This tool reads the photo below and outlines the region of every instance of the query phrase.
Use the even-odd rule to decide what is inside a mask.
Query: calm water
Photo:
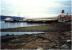
[[[44,24],[36,24],[38,23],[34,24],[36,23],[32,24],[24,22],[11,23],[9,22],[0,21],[0,29],[12,28],[21,27],[26,27],[33,26],[42,25]],[[13,34],[16,35],[29,34],[34,34],[41,33],[45,33],[43,32],[0,32],[0,36],[6,35],[7,34],[11,34],[9,35]]]
[[[18,22],[12,23],[8,22],[0,21],[0,29],[12,28],[20,27],[24,27],[33,26],[42,25],[40,24],[31,24],[24,22]]]
[[[3,36],[7,34],[12,35],[12,34],[17,35],[29,34],[34,34],[41,33],[45,33],[43,32],[2,32],[1,31],[0,36]]]

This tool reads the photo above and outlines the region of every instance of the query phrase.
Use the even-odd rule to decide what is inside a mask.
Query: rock
[[[64,49],[68,49],[70,47],[65,44],[61,46],[62,50],[64,47]]]

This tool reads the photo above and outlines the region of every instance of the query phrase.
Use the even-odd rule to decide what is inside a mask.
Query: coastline
[[[51,31],[52,32],[63,31],[61,32],[66,31],[70,31],[71,29],[71,22],[61,23],[55,22],[57,23],[51,23],[44,25],[35,26],[25,27],[12,28],[6,29],[1,29],[0,31],[3,32],[50,32]]]

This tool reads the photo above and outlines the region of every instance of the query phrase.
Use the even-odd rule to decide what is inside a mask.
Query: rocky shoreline
[[[36,49],[38,46],[43,48],[46,49],[61,49],[59,48],[64,49],[70,49],[71,47],[71,32],[69,31],[67,32],[50,32],[35,34],[28,34],[16,36],[17,35],[12,35],[2,36],[1,40],[2,44],[1,42],[1,48],[4,49],[23,49],[21,48],[26,49]],[[5,37],[6,37],[6,38],[5,39]]]
[[[69,49],[70,50],[71,48],[71,22],[67,22],[65,23],[52,23],[45,25],[36,26],[28,27],[17,28],[9,29],[3,29],[0,31],[5,32],[26,32],[24,31],[29,32],[31,32],[38,31],[36,32],[40,31],[41,33],[41,31],[45,33],[34,34],[30,34],[18,35],[11,35],[1,36],[1,49],[38,49],[36,48],[41,47],[46,50],[49,49],[66,49],[64,50]]]

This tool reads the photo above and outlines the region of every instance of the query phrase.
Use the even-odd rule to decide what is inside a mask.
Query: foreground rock
[[[5,37],[4,35],[1,39],[2,41],[1,45],[2,47],[0,48],[5,49],[23,49],[21,48],[26,49],[38,49],[36,48],[40,47],[44,49],[60,49],[58,48],[66,49],[70,49],[71,47],[71,32],[45,32],[47,33],[33,34],[29,34],[31,35],[27,34],[18,36],[12,36],[12,39],[10,35],[10,38],[9,36],[5,36],[9,38],[3,38]],[[6,40],[6,41],[5,42],[5,40]]]

